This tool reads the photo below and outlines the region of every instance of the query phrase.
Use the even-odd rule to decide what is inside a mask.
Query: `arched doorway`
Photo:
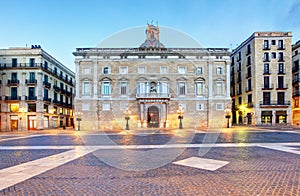
[[[148,127],[157,128],[159,127],[159,110],[157,106],[150,106],[148,109]]]

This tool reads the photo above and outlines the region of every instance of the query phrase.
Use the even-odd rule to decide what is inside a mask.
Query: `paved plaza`
[[[264,129],[258,128],[236,127],[227,129],[206,131],[180,130],[163,130],[123,131],[119,133],[90,132],[69,130],[60,130],[14,133],[0,133],[0,195],[300,195],[300,130],[292,128],[288,129],[272,128]]]

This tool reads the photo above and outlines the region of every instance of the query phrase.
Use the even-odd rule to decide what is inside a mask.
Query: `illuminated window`
[[[10,112],[18,112],[19,110],[19,104],[10,104]]]

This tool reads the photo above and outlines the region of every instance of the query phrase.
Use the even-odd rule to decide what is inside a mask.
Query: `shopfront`
[[[286,124],[287,122],[287,112],[285,111],[276,111],[276,124]]]
[[[262,111],[261,116],[261,121],[262,125],[271,125],[272,123],[272,111]]]

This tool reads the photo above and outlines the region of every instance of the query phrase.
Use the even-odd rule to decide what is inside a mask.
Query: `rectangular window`
[[[270,88],[269,80],[269,76],[265,76],[264,79],[264,88],[266,88],[266,89]]]
[[[238,104],[241,105],[242,103],[242,97],[238,97]]]
[[[197,103],[196,106],[196,110],[204,110],[204,104],[202,103]]]
[[[247,65],[251,65],[251,56],[248,56],[247,59]]]
[[[161,85],[161,93],[164,94],[168,94],[169,92],[169,84],[166,82],[162,82]]]
[[[276,52],[272,52],[271,55],[272,55],[272,59],[276,59]]]
[[[179,95],[185,95],[186,93],[186,83],[184,82],[179,82],[178,86],[179,84]]]
[[[184,66],[178,66],[178,73],[181,74],[185,74],[186,72],[186,67]]]
[[[265,52],[264,55],[264,60],[265,62],[269,62],[270,61],[269,57],[269,53],[267,52]]]
[[[103,103],[102,108],[104,111],[109,111],[110,109],[110,103]]]
[[[144,66],[139,66],[138,68],[138,72],[139,74],[143,74],[146,73],[146,67]]]
[[[84,69],[83,67],[83,74],[87,75],[90,74],[90,68],[89,67],[85,67]]]
[[[163,74],[168,73],[168,67],[166,66],[161,66],[160,69],[160,73]]]
[[[29,81],[30,83],[34,83],[35,79],[35,73],[34,72],[30,72],[29,75]]]
[[[248,91],[252,90],[251,79],[248,79],[247,83],[248,81],[248,85],[247,89]]]
[[[29,61],[29,66],[31,67],[35,67],[35,59],[34,58],[30,58]]]
[[[203,68],[201,67],[197,67],[196,70],[196,74],[198,75],[203,74]]]
[[[264,74],[269,74],[269,64],[264,64]]]
[[[18,58],[13,58],[12,61],[12,67],[17,67],[18,62],[17,59]]]
[[[283,92],[277,92],[277,104],[280,105],[284,105],[285,103],[284,104],[285,100],[285,93]]]
[[[271,43],[272,45],[276,45],[276,40],[272,40]]]
[[[44,89],[44,98],[47,99],[48,99],[48,89]]]
[[[263,92],[263,104],[266,105],[270,105],[271,103],[271,99],[270,101],[271,95],[271,93],[269,92]]]
[[[47,71],[48,69],[48,62],[46,61],[44,61],[44,67]]]
[[[110,95],[111,93],[111,87],[110,82],[102,82],[102,95]]]
[[[248,105],[251,104],[252,104],[252,94],[248,94]]]
[[[247,54],[250,54],[251,52],[251,47],[249,43],[247,46]]]
[[[216,85],[216,95],[223,95],[223,83],[221,82],[217,82]]]
[[[204,82],[197,82],[196,85],[196,95],[203,95],[204,93]]]
[[[278,88],[284,88],[284,77],[282,76],[278,76]]]
[[[127,82],[120,82],[120,94],[123,95],[127,95]]]
[[[216,72],[216,73],[220,75],[224,73],[223,72],[222,67],[217,67]]]
[[[49,112],[49,108],[48,105],[44,104],[44,112],[48,113]]]
[[[110,70],[109,67],[104,67],[103,70],[103,74],[110,74]]]
[[[14,72],[12,73],[11,74],[11,79],[12,83],[17,83],[18,77],[17,78],[17,74],[18,73]]]
[[[284,61],[284,59],[283,52],[279,52],[278,55],[278,61]]]
[[[147,83],[145,82],[140,82],[138,86],[138,90],[139,94],[146,94],[147,92]]]
[[[224,104],[222,103],[216,103],[216,110],[224,110]]]
[[[269,42],[269,40],[264,40],[264,44],[263,48],[266,49],[270,49]]]
[[[283,40],[278,40],[278,49],[284,49],[283,44]]]
[[[44,82],[47,83],[48,83],[48,75],[44,75]]]
[[[279,63],[278,66],[278,73],[280,74],[284,74],[284,64],[283,63]]]
[[[11,89],[11,98],[15,100],[17,100],[18,94],[17,90],[19,89],[16,87],[11,87],[10,91]]]
[[[91,87],[90,86],[90,82],[83,82],[83,96],[90,96],[91,92],[90,93]]]
[[[34,103],[30,104],[28,104],[28,112],[36,112],[36,104]]]
[[[33,99],[35,96],[35,87],[29,87],[28,90],[28,95],[29,99]]]
[[[127,74],[128,72],[128,67],[122,66],[123,67],[119,67],[119,73],[122,74]]]

